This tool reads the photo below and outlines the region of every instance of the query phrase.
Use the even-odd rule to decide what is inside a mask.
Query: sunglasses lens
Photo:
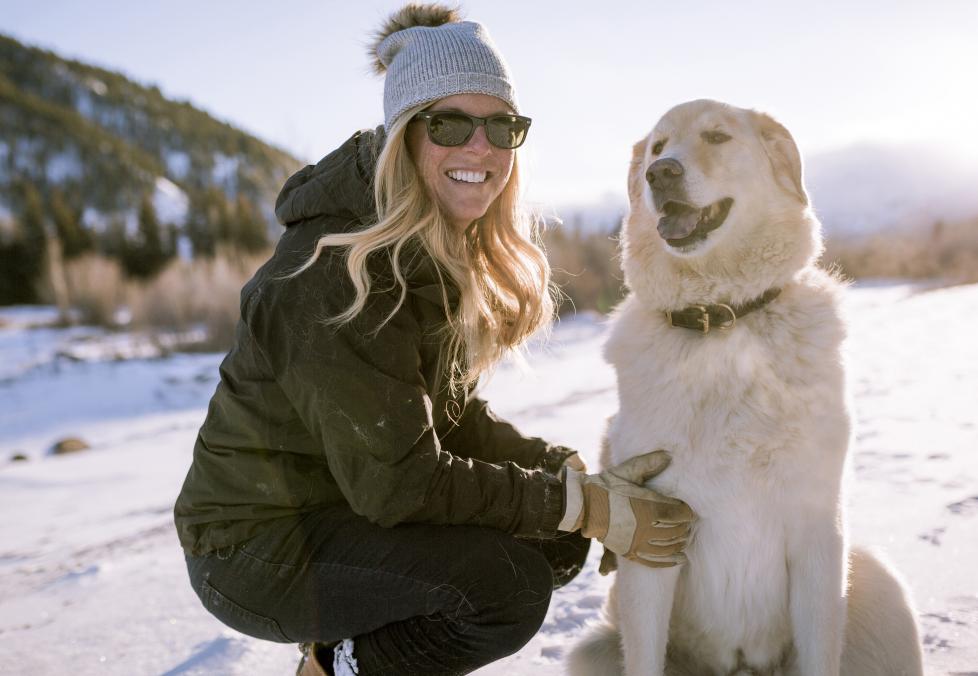
[[[428,122],[428,132],[431,139],[434,143],[444,146],[456,146],[465,143],[471,135],[474,125],[473,121],[469,117],[451,112],[433,114]]]
[[[488,140],[499,148],[514,149],[522,145],[526,137],[529,126],[529,120],[523,117],[506,115],[489,118],[486,122],[486,132]]]

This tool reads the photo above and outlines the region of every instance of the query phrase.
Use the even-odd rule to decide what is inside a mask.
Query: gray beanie
[[[409,108],[456,94],[479,93],[494,96],[506,102],[515,112],[519,111],[509,69],[493,43],[485,27],[476,22],[460,21],[456,11],[439,5],[421,5],[411,3],[393,15],[377,35],[372,49],[375,68],[379,73],[386,73],[384,92],[385,129],[389,130],[397,119]]]

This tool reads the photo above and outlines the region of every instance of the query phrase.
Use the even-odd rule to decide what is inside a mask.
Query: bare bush
[[[949,224],[938,222],[931,229],[876,234],[870,237],[856,238],[829,238],[822,260],[825,265],[837,265],[847,276],[855,279],[877,277],[917,279],[939,279],[948,284],[978,283],[978,218]]]
[[[117,310],[125,303],[126,292],[124,276],[119,261],[92,254],[87,254],[65,263],[65,276],[67,280],[67,294],[71,305],[79,315],[79,320],[83,323],[109,327],[114,325]]]
[[[132,324],[137,328],[188,330],[201,326],[206,329],[206,342],[194,344],[197,349],[220,350],[229,349],[233,342],[235,327],[239,318],[239,300],[241,288],[267,258],[267,255],[242,255],[225,251],[212,258],[191,261],[177,260],[168,265],[161,273],[145,284],[135,285],[129,290],[129,305],[132,315]]]
[[[561,315],[576,311],[591,310],[606,313],[624,296],[623,279],[619,258],[619,244],[616,236],[606,232],[585,233],[577,229],[569,231],[558,227],[544,233],[544,245],[552,270],[552,280],[561,293],[558,310]]]

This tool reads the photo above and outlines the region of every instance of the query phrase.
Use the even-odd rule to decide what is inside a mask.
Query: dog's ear
[[[628,177],[628,191],[629,201],[633,212],[641,202],[645,182],[645,168],[644,163],[646,146],[649,138],[647,135],[633,145],[631,162]]]
[[[752,111],[754,124],[765,151],[770,161],[775,177],[784,188],[795,195],[805,205],[809,205],[809,198],[804,187],[802,163],[800,153],[793,138],[787,129],[767,114]]]

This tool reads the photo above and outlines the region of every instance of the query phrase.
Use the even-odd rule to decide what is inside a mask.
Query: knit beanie
[[[389,131],[396,120],[409,108],[456,94],[477,93],[494,96],[506,102],[515,113],[519,111],[509,69],[493,43],[485,27],[476,22],[462,21],[457,10],[437,4],[409,3],[390,17],[375,37],[370,49],[377,74],[385,74],[384,101],[385,128]]]

